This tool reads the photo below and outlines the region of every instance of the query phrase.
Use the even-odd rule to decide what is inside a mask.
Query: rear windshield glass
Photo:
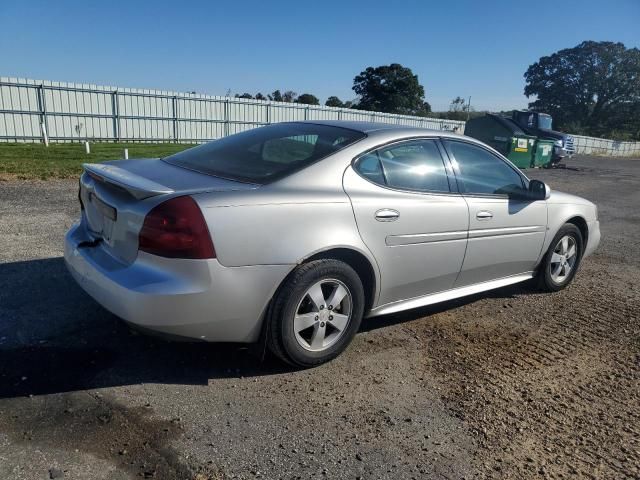
[[[203,173],[253,183],[265,183],[282,178],[315,162],[347,146],[364,137],[363,133],[343,128],[324,125],[284,123],[254,129],[207,143],[164,158],[169,163]]]

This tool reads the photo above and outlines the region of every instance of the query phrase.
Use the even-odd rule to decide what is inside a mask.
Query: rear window
[[[324,125],[286,123],[272,125],[254,129],[217,140],[180,152],[165,158],[168,163],[211,175],[254,183],[267,183],[284,177],[344,148],[365,136],[363,133],[343,128]]]

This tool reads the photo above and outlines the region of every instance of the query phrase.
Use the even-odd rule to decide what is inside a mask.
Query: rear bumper
[[[600,221],[596,220],[588,223],[588,231],[589,233],[586,247],[585,248],[585,252],[583,258],[588,256],[592,254],[598,246],[600,242],[601,238],[600,227],[599,222]]]
[[[289,265],[264,265],[240,267],[224,267],[216,260],[193,260],[164,258],[140,252],[133,263],[126,265],[115,259],[100,246],[78,248],[78,244],[87,239],[82,225],[74,225],[65,237],[65,262],[73,277],[84,290],[105,308],[117,316],[140,327],[170,335],[208,341],[231,342],[252,342],[258,339],[265,310],[277,287],[293,267]]]

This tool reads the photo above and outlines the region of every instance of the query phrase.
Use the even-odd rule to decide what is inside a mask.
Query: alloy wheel
[[[294,319],[293,325],[296,339],[303,349],[316,352],[325,350],[331,347],[344,335],[351,320],[352,308],[352,296],[346,285],[337,279],[323,279],[313,285],[306,291],[298,305]]]
[[[568,277],[572,271],[577,260],[577,244],[575,238],[570,235],[565,235],[557,243],[553,251],[550,262],[550,274],[553,281],[557,284],[563,283]]]

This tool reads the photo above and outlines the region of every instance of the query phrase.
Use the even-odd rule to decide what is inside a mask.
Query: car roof
[[[377,122],[355,121],[333,120],[309,120],[311,121],[287,122],[290,123],[313,124],[332,126],[344,128],[368,134],[379,132],[392,132],[401,135],[416,135],[425,134],[448,137],[460,137],[461,135],[448,131],[394,124],[381,123]]]

